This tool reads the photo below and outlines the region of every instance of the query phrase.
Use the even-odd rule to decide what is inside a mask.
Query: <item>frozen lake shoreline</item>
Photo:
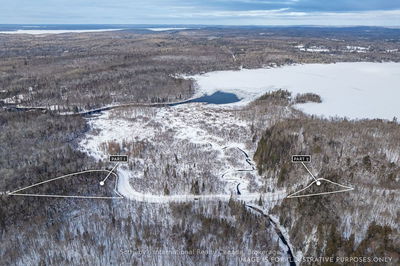
[[[244,105],[257,98],[267,92],[279,89],[285,89],[293,93],[292,97],[297,94],[310,92],[320,95],[323,103],[308,103],[295,106],[306,113],[327,117],[346,117],[351,119],[378,118],[391,120],[400,116],[400,106],[398,102],[400,95],[400,63],[381,63],[357,62],[355,63],[318,64],[293,65],[276,68],[244,69],[237,71],[217,71],[188,77],[195,79],[198,85],[197,96],[206,94],[210,95],[217,91],[233,93],[243,99],[238,103],[234,103],[230,105]]]

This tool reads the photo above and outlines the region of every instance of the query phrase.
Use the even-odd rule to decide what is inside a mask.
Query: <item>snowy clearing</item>
[[[398,102],[400,95],[400,63],[375,63],[359,62],[357,63],[315,64],[283,66],[279,68],[245,69],[238,71],[218,71],[187,77],[195,79],[198,85],[197,96],[207,94],[209,95],[217,91],[229,92],[237,95],[243,101],[231,105],[244,105],[257,98],[267,92],[279,89],[285,89],[292,92],[294,96],[299,93],[314,93],[320,95],[323,103],[308,103],[295,106],[306,113],[328,117],[347,117],[351,119],[378,118],[390,120],[400,115],[400,106]]]
[[[170,107],[132,107],[116,110],[107,111],[103,114],[89,119],[92,130],[80,143],[80,149],[98,160],[106,160],[109,154],[122,152],[131,156],[129,165],[120,165],[116,171],[119,177],[118,190],[126,199],[156,203],[169,202],[180,202],[198,200],[218,200],[227,201],[233,196],[238,199],[248,202],[256,201],[261,197],[272,206],[284,198],[288,193],[284,190],[275,190],[272,180],[262,180],[256,170],[255,164],[252,160],[256,147],[256,142],[251,142],[251,125],[255,122],[248,118],[237,109],[231,109],[222,106],[193,103]],[[262,127],[266,125],[268,118],[264,117]]]

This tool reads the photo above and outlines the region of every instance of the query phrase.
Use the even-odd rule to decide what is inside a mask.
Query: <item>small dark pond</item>
[[[235,94],[218,91],[210,95],[205,95],[197,98],[182,102],[178,103],[172,104],[169,106],[174,106],[182,104],[198,102],[202,103],[213,104],[226,104],[238,102],[241,100]]]

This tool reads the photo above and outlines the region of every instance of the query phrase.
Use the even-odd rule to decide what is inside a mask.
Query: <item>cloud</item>
[[[378,10],[393,10],[400,9],[400,2],[396,0],[333,0],[329,1],[317,0],[216,0],[215,3],[222,3],[227,5],[227,2],[231,2],[241,6],[247,6],[248,9],[263,5],[268,6],[272,8],[290,8],[296,11],[339,11],[348,12],[355,11]]]
[[[220,11],[202,12],[187,14],[175,14],[170,16],[176,19],[180,18],[185,19],[189,18],[195,20],[210,20],[213,24],[216,21],[224,21],[224,24],[239,25],[313,25],[336,26],[365,25],[370,26],[374,26],[378,25],[383,26],[399,26],[400,9],[396,10],[361,11],[343,12],[306,12],[292,11],[286,7],[281,9],[271,10],[226,11]]]
[[[290,24],[297,25],[301,24],[320,25],[343,25],[343,23],[350,23],[347,25],[383,25],[400,26],[400,2],[396,0],[333,0],[329,1],[317,0],[116,0],[112,1],[108,0],[16,0],[10,1],[0,0],[1,4],[0,13],[0,23],[15,24],[65,24],[72,23],[77,24],[81,23],[116,24],[239,24],[284,25]]]
[[[319,11],[317,12],[326,11],[339,11],[344,12],[359,11],[363,11],[384,10],[395,10],[400,9],[400,2],[395,0],[333,0],[329,1],[313,0],[301,0],[296,3],[293,8],[296,10],[307,11]]]
[[[287,8],[280,8],[282,9],[268,10],[259,10],[237,11],[222,11],[200,12],[195,12],[187,14],[173,14],[169,15],[169,17],[178,18],[185,18],[189,17],[196,18],[218,18],[218,17],[222,18],[226,17],[233,18],[237,18],[248,17],[246,18],[255,17],[268,17],[274,15],[284,14],[285,11],[290,10]]]

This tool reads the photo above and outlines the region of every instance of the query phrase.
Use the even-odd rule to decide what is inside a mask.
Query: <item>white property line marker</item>
[[[301,163],[314,180],[313,182],[304,188],[287,196],[286,198],[294,198],[307,197],[314,196],[331,194],[345,192],[349,191],[354,190],[354,188],[344,185],[328,180],[329,179],[319,178],[317,179],[307,167],[304,163],[305,162],[301,162]],[[322,185],[321,184],[321,181],[326,181],[330,183],[341,187],[345,189],[326,192],[314,193],[310,194],[296,195],[304,191],[310,187],[314,184],[318,186]]]
[[[93,196],[77,196],[61,195],[43,194],[23,194],[15,193],[13,194],[8,194],[11,196],[19,196],[38,197],[42,197],[61,198],[68,198],[85,199],[120,199],[124,197],[111,197]]]
[[[310,184],[304,188],[287,196],[287,198],[295,198],[306,197],[322,195],[339,193],[349,191],[354,190],[354,188],[344,185],[331,181],[327,179],[321,178],[320,178],[315,181],[314,181]],[[316,193],[300,195],[296,195],[304,191],[310,187],[315,183],[319,182],[321,184],[320,180],[321,181],[325,181],[330,183],[341,187],[345,189],[340,190],[325,192]]]
[[[320,181],[319,183],[316,178],[312,173],[309,169],[308,169],[304,163],[305,162],[301,162],[301,163],[312,177],[315,181],[317,181],[317,184],[319,187],[320,183]]]
[[[103,186],[104,186],[105,182],[110,175],[112,174],[115,169],[119,164],[119,161],[112,169],[105,178],[105,179],[100,182],[100,185]]]
[[[84,170],[86,171],[82,171],[69,174],[54,178],[31,185],[26,187],[21,188],[11,192],[7,193],[8,196],[19,196],[38,197],[42,197],[63,198],[68,198],[89,199],[120,199],[124,198],[117,190],[118,179],[118,175],[117,175],[111,171],[107,170]],[[86,173],[90,173],[91,172],[106,172],[108,173],[107,177],[112,174],[116,178],[114,190],[118,196],[119,197],[114,197],[92,196],[81,196],[77,195],[71,196],[67,195],[35,194],[30,194],[16,193],[33,187],[34,187],[47,183],[57,180],[69,177],[75,175]]]

